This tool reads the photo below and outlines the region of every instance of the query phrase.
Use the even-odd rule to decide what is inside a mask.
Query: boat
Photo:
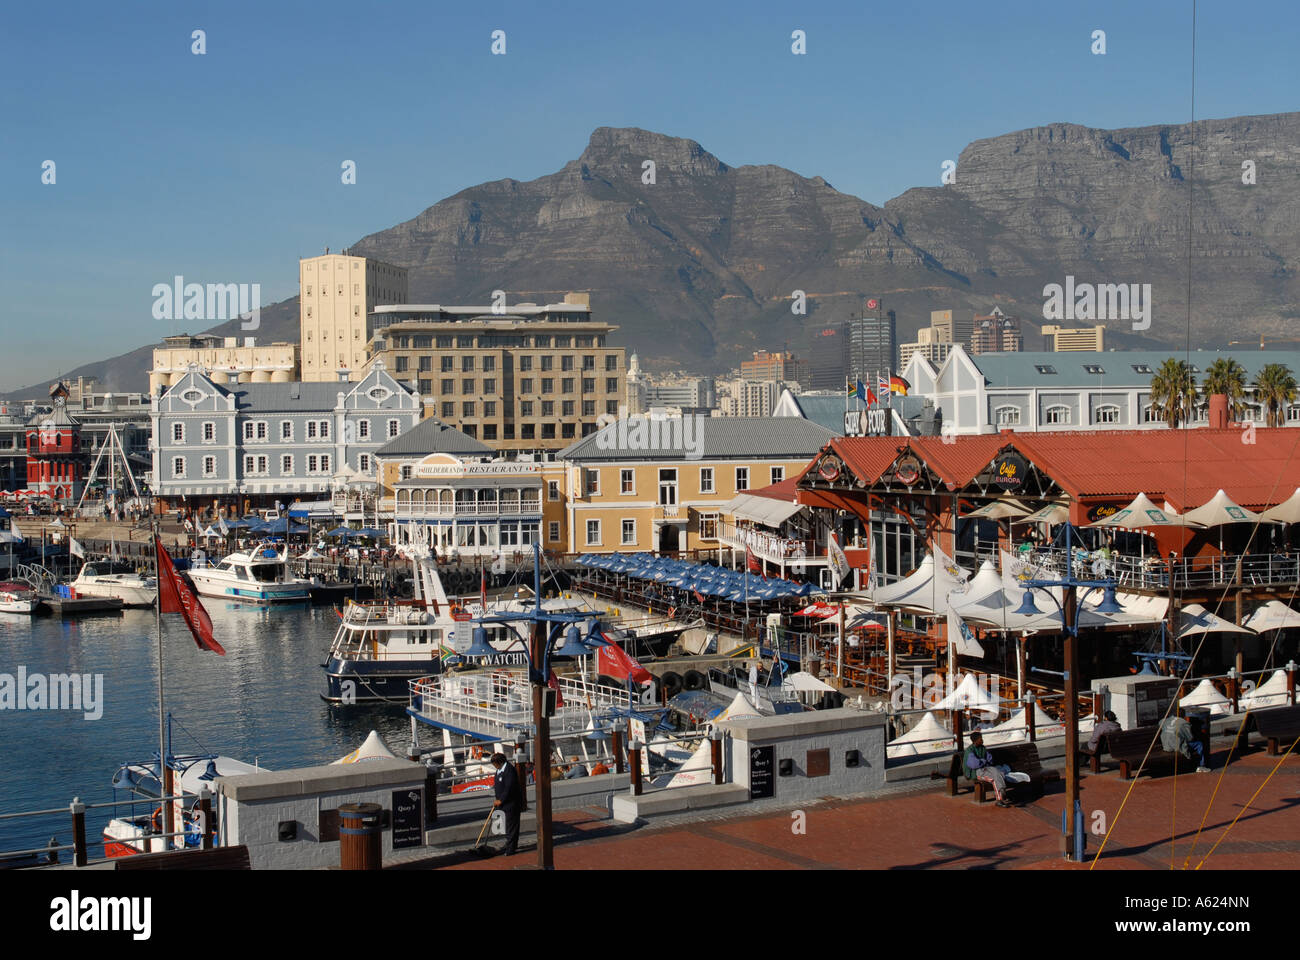
[[[123,764],[113,778],[113,788],[127,790],[146,801],[147,812],[113,819],[105,826],[102,836],[107,857],[111,858],[197,847],[202,843],[202,823],[198,805],[200,790],[218,777],[267,772],[267,768],[249,764],[232,758],[213,754],[168,757],[168,765],[173,775],[173,831],[184,835],[171,837],[170,848],[163,834],[163,807],[158,799],[163,795],[159,781],[156,757],[147,762]],[[219,843],[214,826],[214,845]]]
[[[151,607],[157,600],[158,591],[156,579],[137,572],[129,563],[106,561],[91,561],[84,564],[76,579],[69,585],[78,597],[118,598],[125,607]]]
[[[0,584],[0,613],[21,614],[33,614],[41,602],[36,592],[26,583],[16,582],[5,582]]]
[[[484,638],[493,652],[489,655],[469,655],[473,638],[473,616],[483,614],[481,600],[449,601],[430,556],[411,555],[416,569],[416,595],[413,599],[375,602],[350,602],[340,614],[340,623],[325,661],[326,689],[321,695],[328,703],[344,705],[384,702],[407,703],[412,680],[434,676],[465,662],[495,666],[526,664],[522,638],[505,625],[484,626]]]
[[[308,601],[315,581],[291,576],[287,566],[287,557],[268,544],[262,544],[248,551],[231,553],[215,565],[191,566],[187,574],[199,595],[225,599],[262,603]]]

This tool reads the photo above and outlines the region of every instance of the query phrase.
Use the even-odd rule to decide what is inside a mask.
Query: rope
[[[1280,757],[1278,762],[1237,815],[1224,831],[1219,838],[1198,864],[1196,870],[1200,869],[1250,806],[1295,748],[1297,741],[1293,742],[1286,752]]]
[[[1244,733],[1247,715],[1243,715],[1241,724],[1230,748],[1228,756],[1221,770],[1213,791],[1195,835],[1192,844],[1184,861],[1184,869],[1187,869],[1188,865],[1198,843],[1199,838],[1222,783],[1223,778],[1230,764],[1236,746]]]

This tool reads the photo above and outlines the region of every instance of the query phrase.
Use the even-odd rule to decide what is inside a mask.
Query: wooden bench
[[[125,856],[114,860],[115,870],[251,870],[250,856],[246,845],[218,847],[208,850],[199,849],[183,851]]]
[[[1015,783],[1008,781],[1008,793],[1019,799],[1035,799],[1043,794],[1045,781],[1060,779],[1058,771],[1044,771],[1035,744],[1028,742],[996,745],[988,748],[993,762],[1000,765],[1005,763],[1013,771],[1027,774],[1030,779],[1028,783]],[[963,767],[964,750],[952,753],[946,773],[936,772],[931,774],[931,779],[944,779],[949,796],[955,796],[969,787],[973,790],[976,804],[984,803],[992,791],[992,784],[986,781],[966,777]]]
[[[1184,757],[1179,753],[1165,752],[1160,741],[1159,726],[1148,726],[1113,733],[1109,735],[1108,748],[1111,758],[1119,764],[1120,777],[1124,780],[1131,779],[1135,770],[1140,770],[1154,776],[1157,769],[1188,772],[1196,770],[1196,760]],[[1208,766],[1209,757],[1207,753],[1206,760]]]
[[[1079,746],[1079,757],[1087,758],[1090,772],[1098,775],[1101,771],[1101,763],[1102,755],[1110,753],[1108,735],[1102,735],[1098,740],[1095,752],[1087,750],[1086,745]]]
[[[1300,706],[1284,706],[1252,711],[1250,715],[1254,718],[1254,727],[1267,742],[1267,753],[1271,756],[1277,756],[1284,745],[1289,748],[1300,736]]]

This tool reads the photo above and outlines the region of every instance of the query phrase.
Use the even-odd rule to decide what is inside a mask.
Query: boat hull
[[[72,588],[79,596],[120,599],[125,607],[152,607],[158,598],[156,588],[115,583],[88,581],[74,581]]]
[[[241,582],[221,580],[210,580],[202,574],[190,571],[190,577],[197,593],[203,596],[235,601],[258,603],[299,602],[306,602],[310,600],[310,583],[291,583],[287,584],[273,583],[259,584],[245,581]]]
[[[39,600],[35,599],[23,600],[0,601],[0,613],[19,614],[33,614],[39,604]]]
[[[436,659],[383,662],[347,660],[331,657],[325,665],[326,689],[322,696],[327,702],[341,704],[390,702],[408,703],[411,695],[410,681],[442,673],[442,660]]]

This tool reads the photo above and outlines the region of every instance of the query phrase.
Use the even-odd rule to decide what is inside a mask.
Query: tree
[[[1208,399],[1213,394],[1224,394],[1228,398],[1230,414],[1233,420],[1238,420],[1242,414],[1246,383],[1246,370],[1233,358],[1218,358],[1211,363],[1207,369],[1202,389],[1203,395]]]
[[[1256,401],[1265,408],[1267,426],[1274,427],[1280,426],[1286,421],[1285,405],[1295,401],[1297,397],[1297,381],[1285,364],[1273,363],[1264,366],[1257,375],[1254,385]]]
[[[1151,404],[1170,428],[1177,428],[1183,422],[1191,418],[1197,396],[1195,379],[1187,362],[1169,357],[1160,367],[1152,377],[1150,392]]]

